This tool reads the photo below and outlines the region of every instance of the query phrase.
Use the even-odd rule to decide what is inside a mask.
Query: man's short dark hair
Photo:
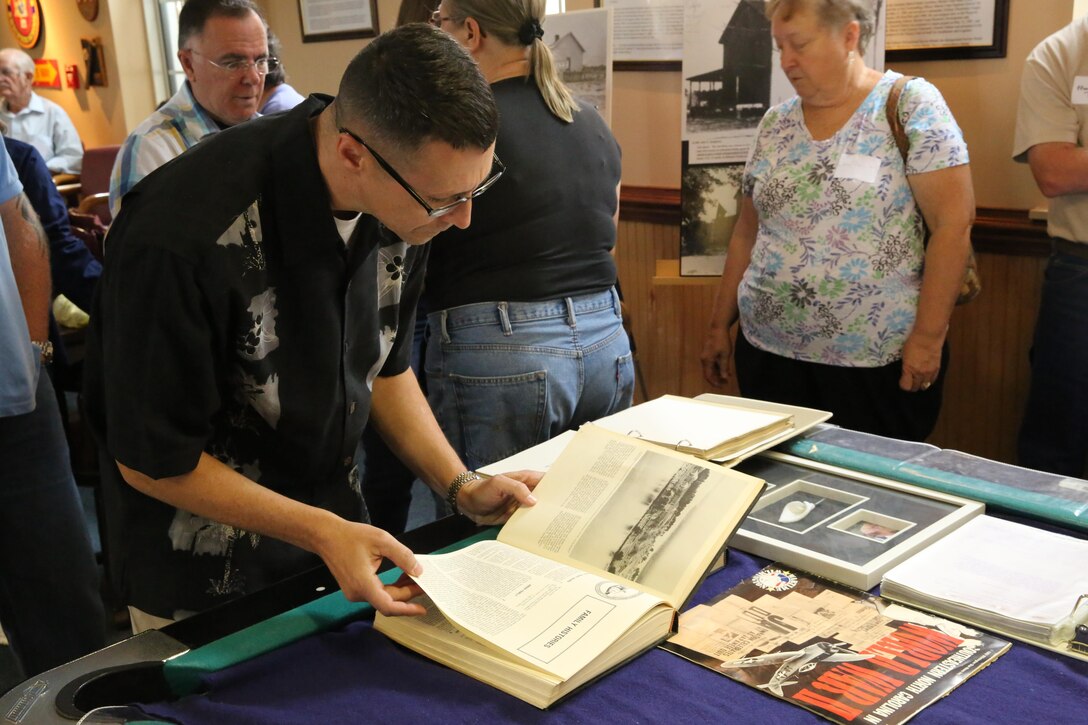
[[[427,140],[441,140],[456,149],[473,148],[487,149],[497,136],[498,114],[493,96],[475,61],[451,36],[436,28],[423,24],[409,24],[380,35],[355,56],[342,77],[336,102],[337,123],[381,141],[383,146],[404,152],[416,151]]]
[[[177,48],[184,48],[191,37],[202,33],[207,22],[210,18],[220,16],[240,18],[246,16],[251,12],[260,17],[263,23],[267,26],[262,13],[252,0],[186,0],[179,15]]]

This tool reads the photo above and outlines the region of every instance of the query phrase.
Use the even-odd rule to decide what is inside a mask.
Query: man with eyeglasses
[[[441,433],[409,367],[413,321],[431,238],[444,229],[469,225],[473,199],[501,181],[503,167],[493,154],[498,122],[494,100],[474,61],[448,34],[417,23],[380,35],[351,60],[335,99],[316,93],[290,111],[250,121],[204,141],[132,188],[111,228],[106,264],[91,318],[85,374],[88,419],[100,444],[104,501],[112,515],[110,552],[138,627],[163,623],[259,588],[324,560],[350,600],[365,599],[387,614],[421,614],[422,608],[406,601],[419,591],[407,582],[384,588],[373,572],[385,556],[409,573],[419,570],[412,553],[367,520],[353,455],[368,418],[405,464],[456,508],[480,522],[501,522],[519,505],[531,504],[537,474],[524,472],[485,479],[466,469]]]
[[[269,55],[265,21],[252,0],[187,0],[178,18],[178,59],[187,79],[174,96],[142,122],[125,140],[114,164],[110,184],[110,213],[116,218],[123,197],[138,181],[209,135],[257,116],[266,73],[278,65],[278,59]]]
[[[79,174],[82,166],[83,146],[77,131],[70,118],[61,106],[34,93],[32,89],[35,72],[34,60],[25,52],[17,48],[0,49],[0,119],[6,123],[8,137],[33,145],[46,161],[46,166],[52,174]]]

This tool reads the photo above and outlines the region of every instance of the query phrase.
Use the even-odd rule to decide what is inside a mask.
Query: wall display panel
[[[742,195],[741,188],[744,163],[688,166],[682,172],[680,270],[681,276],[720,276],[724,267],[728,243],[739,215]]]
[[[1005,57],[1008,31],[1009,0],[887,0],[887,43],[888,59],[894,61],[937,60]]]
[[[546,16],[543,23],[544,41],[551,51],[557,70],[565,84],[577,98],[586,102],[596,108],[607,124],[611,125],[613,36],[612,10],[604,8],[550,15]]]
[[[614,62],[616,70],[679,70],[682,56],[684,17],[684,0],[595,0],[595,5],[613,9]]]

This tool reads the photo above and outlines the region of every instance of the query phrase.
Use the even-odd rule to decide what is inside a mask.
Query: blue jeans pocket
[[[545,371],[539,370],[518,375],[478,377],[451,374],[440,379],[439,384],[449,386],[456,409],[456,422],[443,420],[442,411],[438,411],[440,422],[452,438],[460,437],[460,445],[453,444],[465,453],[466,463],[470,468],[477,468],[507,457],[543,441],[546,437],[545,426],[548,389],[548,377]],[[457,428],[455,432],[447,428],[447,423]]]

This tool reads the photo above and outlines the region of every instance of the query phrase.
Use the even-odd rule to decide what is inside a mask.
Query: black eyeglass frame
[[[431,207],[419,193],[385,160],[362,138],[347,128],[339,127],[339,132],[347,135],[367,149],[380,166],[406,191],[426,210],[428,217],[437,218],[448,214],[467,202],[480,196],[498,181],[507,169],[497,155],[493,153],[492,172],[485,180],[466,196],[462,196],[455,201],[437,208]]]

